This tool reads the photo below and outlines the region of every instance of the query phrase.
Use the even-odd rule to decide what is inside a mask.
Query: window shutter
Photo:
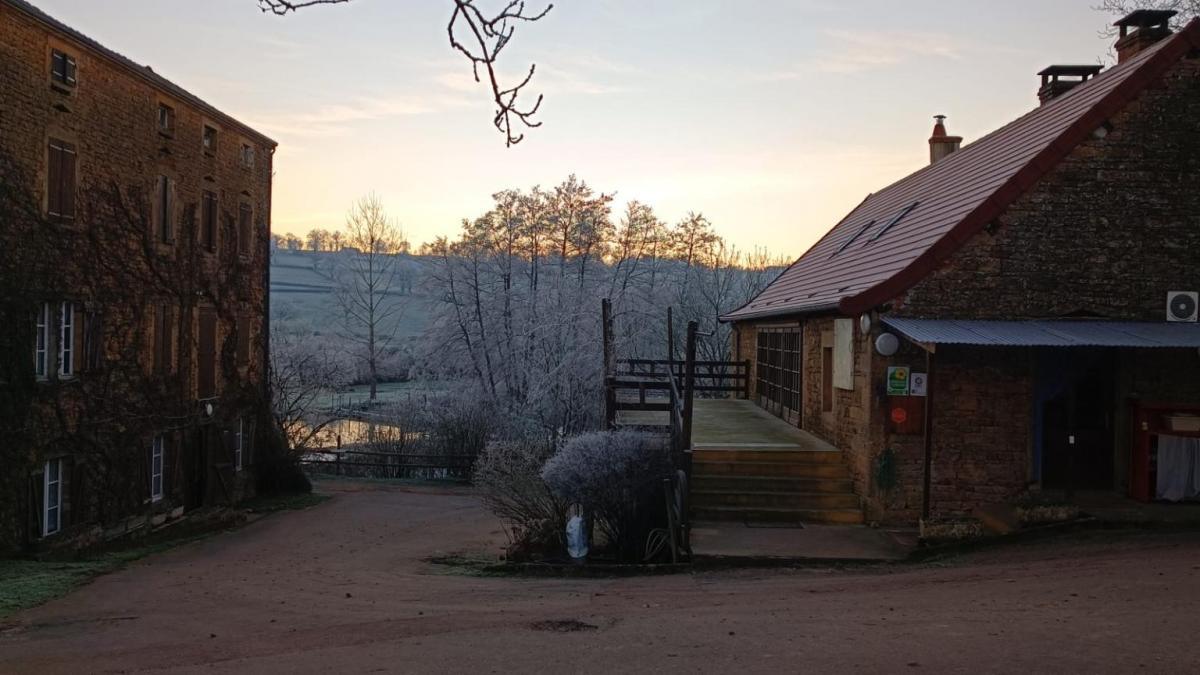
[[[217,318],[215,312],[210,309],[201,309],[199,320],[198,359],[197,393],[199,398],[210,398],[215,395],[216,375],[216,344]]]
[[[174,215],[176,196],[176,181],[168,177],[166,181],[167,190],[166,195],[164,238],[165,243],[173,243],[174,239],[174,225],[175,215]]]
[[[162,473],[162,488],[164,501],[171,499],[174,493],[176,458],[176,446],[174,434],[163,434],[163,440]]]
[[[250,321],[248,317],[242,316],[237,319],[237,362],[238,366],[246,366],[249,362],[251,343],[251,332]]]
[[[73,219],[75,214],[76,168],[76,153],[73,145],[64,144],[60,153],[61,163],[59,172],[60,184],[60,214],[65,219]]]
[[[66,83],[73,86],[76,82],[76,74],[77,68],[76,61],[73,57],[65,56],[65,77]]]
[[[76,372],[86,369],[88,363],[87,348],[87,336],[90,326],[87,320],[87,316],[82,303],[73,303],[72,307],[74,332],[72,337],[76,364],[75,368]]]
[[[52,217],[57,217],[61,214],[62,204],[61,186],[62,160],[62,150],[57,141],[51,140],[49,144],[47,174],[47,214]]]
[[[45,506],[44,497],[44,468],[30,475],[29,493],[30,497],[30,517],[28,525],[31,539],[41,538],[44,527],[44,510]]]
[[[156,305],[154,308],[154,324],[152,337],[153,347],[153,369],[156,374],[162,374],[166,372],[166,364],[164,346],[166,341],[165,338],[166,321],[164,305]]]

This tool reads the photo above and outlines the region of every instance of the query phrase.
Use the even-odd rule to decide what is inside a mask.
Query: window
[[[51,55],[51,78],[53,83],[63,86],[73,88],[76,83],[76,61],[73,57],[61,51],[54,49]]]
[[[50,303],[44,303],[38,309],[36,319],[36,331],[34,357],[35,365],[35,374],[38,379],[46,379],[49,373],[48,358],[50,339],[50,319],[51,307]]]
[[[75,328],[74,316],[75,312],[75,304],[69,301],[61,302],[58,351],[59,359],[59,376],[65,378],[73,377],[75,373],[75,352],[74,348]]]
[[[154,372],[158,374],[170,374],[173,369],[173,328],[171,308],[167,305],[159,305],[155,307],[154,348]]]
[[[161,501],[164,495],[164,470],[163,472],[165,447],[164,436],[158,435],[153,439],[151,448],[150,469],[150,497],[152,502],[156,502]]]
[[[215,194],[205,190],[202,194],[201,207],[201,214],[200,243],[207,251],[211,252],[215,250],[217,233],[217,198]]]
[[[211,155],[215,154],[217,146],[217,129],[209,125],[204,125],[202,135],[202,148],[205,154]]]
[[[242,203],[239,208],[238,225],[238,249],[240,254],[244,256],[250,256],[252,243],[253,228],[252,224],[253,218],[253,212],[252,207],[248,204]]]
[[[210,308],[202,308],[199,313],[199,327],[197,355],[198,359],[197,386],[197,398],[202,399],[213,398],[216,394],[216,364],[217,317],[214,310]]]
[[[248,365],[250,360],[251,340],[251,322],[249,317],[243,316],[237,318],[236,362],[239,367]]]
[[[42,536],[49,536],[60,531],[62,523],[62,459],[55,459],[45,462],[43,473],[43,503]]]
[[[233,463],[235,472],[241,471],[243,458],[244,436],[245,427],[243,418],[239,418],[233,440]]]
[[[173,136],[175,129],[175,111],[171,106],[160,103],[158,107],[158,114],[157,119],[158,129],[161,134],[168,136]]]
[[[241,146],[241,155],[240,153],[241,164],[243,168],[253,168],[255,157],[255,151],[252,145],[243,143]]]
[[[73,220],[75,215],[76,167],[76,151],[74,145],[57,139],[50,139],[49,144],[47,179],[47,214],[51,219],[67,221]]]
[[[175,181],[169,177],[160,175],[157,179],[155,191],[155,207],[154,218],[160,243],[171,244],[174,240],[173,220],[174,214],[174,203]]]

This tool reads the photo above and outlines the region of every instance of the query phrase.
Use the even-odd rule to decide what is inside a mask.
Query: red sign
[[[896,407],[891,410],[891,415],[890,415],[892,422],[898,425],[904,424],[908,418],[908,412],[902,407]]]

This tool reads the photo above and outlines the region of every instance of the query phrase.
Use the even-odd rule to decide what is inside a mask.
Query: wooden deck
[[[695,399],[694,404],[692,443],[694,449],[753,449],[799,451],[836,452],[835,447],[811,434],[795,427],[770,414],[750,401],[742,399]],[[618,424],[624,426],[667,426],[668,413],[655,411],[620,411],[617,418]]]

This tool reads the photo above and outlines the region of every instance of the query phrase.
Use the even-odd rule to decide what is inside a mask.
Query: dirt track
[[[1058,542],[976,555],[951,565],[854,572],[763,570],[623,579],[516,579],[455,576],[422,562],[430,555],[496,546],[503,535],[469,492],[340,484],[323,486],[336,498],[307,511],[277,514],[239,530],[153,557],[49,604],[15,616],[16,625],[0,632],[0,673],[185,672],[234,673],[503,672],[813,672],[1194,673],[1200,671],[1200,536],[1157,534],[1112,541]]]

